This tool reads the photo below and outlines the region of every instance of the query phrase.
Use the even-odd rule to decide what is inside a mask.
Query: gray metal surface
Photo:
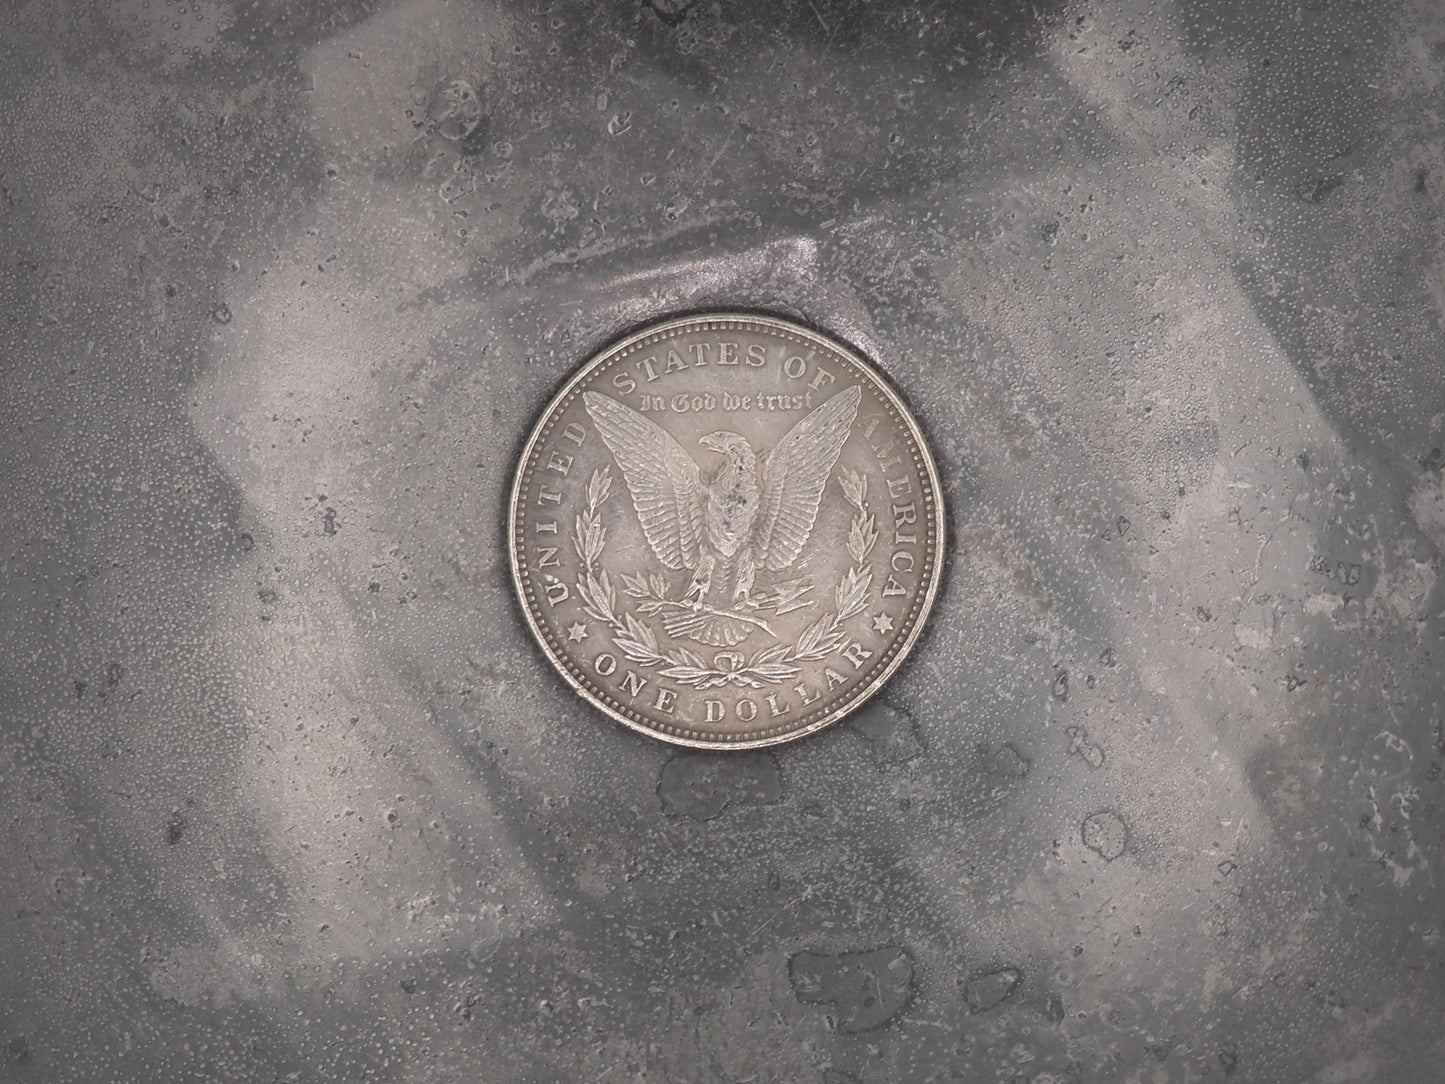
[[[1445,382],[1442,366],[1445,14],[1436,3],[720,3],[327,3],[32,0],[0,13],[0,591],[0,1080],[707,1081],[1353,1082],[1439,1079],[1441,813]],[[527,636],[507,582],[504,503],[514,458],[538,410],[577,362],[637,324],[674,311],[725,306],[773,311],[835,332],[881,362],[928,432],[944,479],[952,552],[929,631],[882,701],[853,721],[777,751],[717,757],[674,752],[593,714],[558,679]]]

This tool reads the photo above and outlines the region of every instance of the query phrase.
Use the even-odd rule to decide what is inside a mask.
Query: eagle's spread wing
[[[823,490],[855,420],[861,394],[856,385],[837,394],[800,420],[771,452],[764,466],[760,503],[751,538],[758,563],[775,572],[786,568],[794,562],[813,529]]]
[[[637,411],[606,396],[592,392],[583,393],[584,406],[623,473],[646,538],[659,559],[669,569],[695,568],[699,561],[698,545],[704,521],[703,492],[697,465],[673,437]]]

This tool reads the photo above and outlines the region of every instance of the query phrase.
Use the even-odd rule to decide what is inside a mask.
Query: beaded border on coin
[[[635,730],[674,745],[711,750],[748,750],[786,743],[818,731],[846,717],[874,696],[896,672],[918,641],[936,598],[944,565],[945,517],[939,474],[920,427],[896,391],[875,365],[851,348],[825,334],[779,317],[738,312],[717,312],[670,318],[648,325],[605,348],[583,363],[546,405],[520,455],[508,504],[508,538],[511,575],[527,625],[552,666],[580,696],[611,718]],[[909,434],[914,464],[925,484],[922,495],[927,531],[922,548],[930,562],[926,585],[916,593],[904,619],[908,632],[890,644],[870,669],[872,675],[844,700],[828,703],[791,723],[738,735],[669,725],[648,718],[612,696],[568,657],[553,633],[537,616],[539,603],[522,544],[521,504],[537,465],[536,450],[551,434],[559,418],[587,383],[647,347],[685,331],[762,331],[782,340],[811,346],[848,364],[866,379],[894,420]]]

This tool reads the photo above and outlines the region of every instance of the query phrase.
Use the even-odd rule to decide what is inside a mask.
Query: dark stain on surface
[[[832,1005],[839,1031],[850,1033],[866,1031],[886,1024],[905,1008],[911,996],[914,968],[911,956],[903,948],[886,947],[873,950],[830,955],[804,951],[796,954],[789,960],[789,976],[795,995],[805,1003]]]

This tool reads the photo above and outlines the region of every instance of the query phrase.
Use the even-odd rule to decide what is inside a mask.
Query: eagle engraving
[[[722,463],[706,474],[677,440],[643,414],[596,391],[583,393],[584,405],[623,474],[644,534],[653,552],[667,569],[692,571],[692,579],[680,603],[662,619],[668,634],[716,646],[733,646],[759,627],[771,632],[766,623],[746,613],[757,571],[784,571],[795,562],[813,530],[823,492],[856,417],[861,394],[856,384],[830,398],[798,421],[763,460],[759,477],[758,455],[744,436],[726,429],[709,432],[698,440],[701,447],[721,455]]]

